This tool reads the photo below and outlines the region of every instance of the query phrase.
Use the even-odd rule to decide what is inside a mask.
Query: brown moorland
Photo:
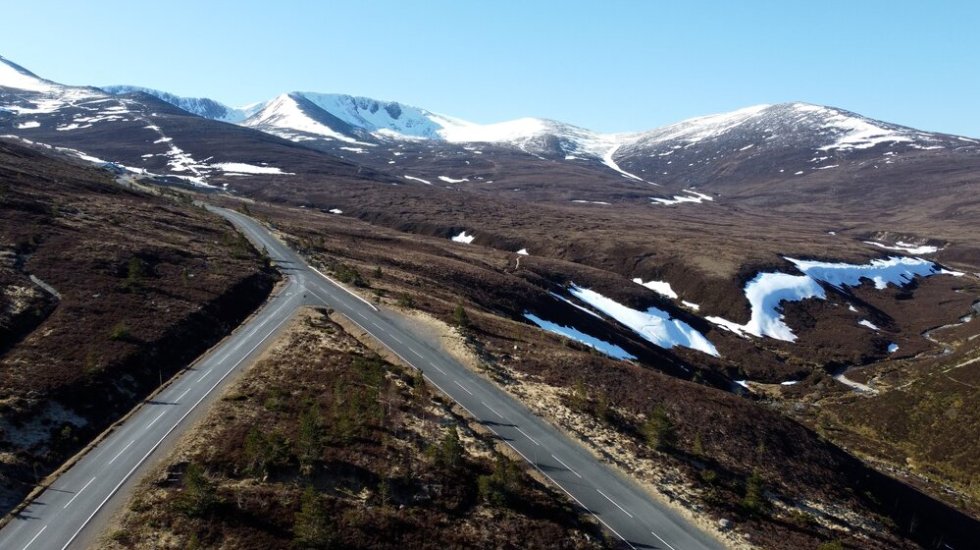
[[[608,546],[594,523],[584,521],[560,493],[531,479],[518,464],[495,450],[493,439],[470,429],[465,418],[410,369],[386,363],[328,318],[324,310],[303,310],[288,329],[194,429],[184,437],[156,476],[146,479],[119,522],[103,543],[105,548],[169,548],[218,547],[231,549],[304,548],[595,548]]]
[[[548,294],[573,275],[591,274],[596,284],[624,284],[621,276],[554,259],[522,258],[518,269],[514,254],[479,246],[458,245],[444,238],[429,238],[381,228],[342,216],[250,203],[246,209],[277,227],[294,247],[366,295],[407,311],[419,310],[451,323],[457,305],[463,304],[472,323],[467,332],[467,346],[489,376],[547,414],[608,459],[652,486],[662,486],[671,478],[681,478],[674,496],[694,512],[733,521],[736,531],[763,547],[792,548],[841,539],[849,546],[879,548],[931,546],[945,540],[968,540],[980,529],[976,521],[871,468],[837,446],[769,407],[729,392],[723,368],[702,354],[669,352],[644,344],[624,329],[607,323],[583,324],[590,316],[561,309]],[[573,342],[536,330],[519,320],[522,311],[540,307],[642,357],[640,362],[613,361]],[[644,429],[654,414],[666,414],[675,440],[668,450],[651,449]],[[801,372],[809,377],[806,391],[840,391],[817,362]],[[762,485],[765,505],[746,501],[752,487]],[[884,307],[898,298],[884,296],[876,306]],[[588,388],[584,395],[574,395],[581,387]],[[871,291],[857,289],[858,297]],[[634,468],[639,462],[653,467]]]
[[[186,202],[123,188],[108,171],[47,155],[7,141],[0,141],[0,406],[0,510],[9,511],[39,481],[176,372],[235,327],[268,296],[276,277],[255,250],[224,221]]]

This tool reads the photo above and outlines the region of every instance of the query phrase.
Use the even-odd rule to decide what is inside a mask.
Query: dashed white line
[[[135,441],[136,440],[132,440],[110,460],[106,465],[110,465],[130,447]]]
[[[482,404],[488,409],[500,418],[504,419],[503,415],[502,415],[497,411],[485,402],[481,401],[481,405]]]
[[[63,546],[61,550],[66,550],[74,541],[85,527],[91,522],[94,517],[118,491],[120,488],[163,442],[196,408],[208,395],[244,361],[267,340],[284,324],[292,318],[290,316],[282,319],[256,344],[209,388],[177,421],[129,471],[123,477],[102,501],[94,509],[79,527],[75,531]],[[285,306],[280,306],[273,315],[267,318],[260,326],[267,324],[269,319],[274,319],[276,314]]]
[[[149,428],[167,412],[168,411],[161,411],[161,413],[152,421],[144,428],[144,431],[149,430]]]
[[[447,373],[440,368],[440,367],[433,363],[430,363],[431,366],[444,375]]]
[[[537,464],[525,455],[509,441],[504,440],[505,445],[506,444],[553,484],[558,487],[567,495],[581,507],[590,514],[610,531],[622,540],[631,549],[636,550],[636,547],[597,514],[583,503],[574,495],[552,477]],[[488,428],[495,434],[500,435],[492,426]],[[670,550],[677,550],[672,548]]]
[[[193,388],[188,388],[179,396],[177,397],[175,401],[179,402],[182,398],[186,396],[186,394]]]
[[[419,352],[414,349],[410,347],[409,346],[409,350],[414,354],[420,358],[424,358]]]
[[[202,381],[209,375],[212,370],[212,369],[209,368],[208,370],[203,373],[201,377],[197,380],[197,382],[201,382]]]
[[[533,443],[538,446],[540,446],[540,444],[525,432],[521,429],[519,427],[515,427],[518,431]]]
[[[383,330],[383,327],[377,323],[372,321],[371,324],[375,327],[380,330]]]
[[[400,344],[403,344],[403,342],[398,338],[392,334],[390,333],[385,333],[387,334],[394,340]]]
[[[474,394],[459,382],[454,380],[454,383],[462,389],[467,393],[472,396]]]
[[[38,532],[23,548],[23,550],[27,550],[27,548],[31,546],[36,539],[41,535],[47,527],[47,525],[44,525]]]
[[[574,470],[563,461],[559,458],[553,454],[552,453],[552,458],[554,459],[562,465],[568,470],[574,474],[581,479],[582,477],[581,475]]]
[[[77,492],[75,494],[63,507],[63,509],[68,508],[77,497],[97,478],[93,477]]]
[[[599,489],[596,489],[600,494],[612,503],[618,508],[631,518],[635,517],[631,514],[624,508],[614,501],[607,495]]]
[[[355,315],[356,314],[360,317],[365,320],[368,320],[368,316],[367,318],[365,315],[358,311],[355,311]]]

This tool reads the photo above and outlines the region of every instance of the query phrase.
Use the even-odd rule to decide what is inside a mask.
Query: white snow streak
[[[586,345],[616,359],[634,359],[637,358],[620,347],[587,334],[572,327],[562,325],[549,321],[543,319],[530,313],[524,312],[524,317],[531,321],[540,328],[566,337]]]
[[[702,334],[683,321],[671,318],[668,313],[652,306],[645,312],[634,310],[591,290],[573,286],[568,290],[577,298],[626,326],[645,339],[658,346],[667,349],[677,346],[693,349],[718,357],[719,353],[713,344]]]

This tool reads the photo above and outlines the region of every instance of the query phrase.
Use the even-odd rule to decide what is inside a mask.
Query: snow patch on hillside
[[[671,198],[663,198],[651,197],[654,204],[673,205],[684,203],[701,203],[705,201],[713,201],[712,197],[708,195],[689,189],[684,191],[685,195],[675,195]]]
[[[887,259],[878,259],[862,265],[810,261],[785,258],[805,274],[797,275],[782,273],[760,273],[744,287],[745,296],[750,305],[751,314],[749,322],[743,325],[716,316],[706,317],[708,321],[742,336],[749,334],[759,337],[764,336],[793,343],[797,337],[785,323],[781,308],[782,302],[793,302],[811,298],[826,299],[826,293],[820,283],[825,283],[841,290],[845,287],[860,285],[863,280],[872,281],[877,289],[885,289],[889,284],[904,286],[913,280],[915,276],[927,276],[945,273],[936,264],[917,258],[892,257]],[[862,321],[862,325],[878,330],[870,321]]]
[[[465,229],[458,234],[450,238],[452,241],[467,244],[471,244],[475,238],[475,235],[471,235],[467,234]]]
[[[859,326],[860,325],[870,329],[870,330],[877,331],[875,332],[880,331],[879,327],[870,321],[866,319],[863,319],[858,322]]]
[[[820,148],[823,152],[834,149],[867,149],[882,143],[898,143],[914,141],[914,137],[906,132],[888,128],[874,124],[871,120],[847,114],[838,110],[814,106],[810,106],[811,110],[819,114],[824,120],[826,129],[835,130],[841,133],[835,142]]]
[[[719,353],[713,344],[702,334],[683,321],[671,318],[669,313],[654,307],[648,308],[645,312],[632,309],[596,292],[573,285],[569,290],[575,297],[626,326],[648,341],[662,348],[668,349],[678,346],[693,349],[717,357]]]
[[[422,178],[406,175],[402,176],[406,179],[419,182],[428,185],[432,185],[431,181]]]
[[[916,245],[912,243],[908,243],[903,241],[898,241],[893,244],[882,243],[875,241],[864,241],[864,243],[884,249],[902,252],[913,255],[919,255],[932,254],[936,253],[939,249],[938,247],[929,245]]]
[[[784,301],[798,301],[813,297],[825,299],[825,291],[816,281],[805,275],[795,275],[775,272],[777,273],[760,273],[752,280],[747,283],[744,291],[750,306],[751,313],[749,322],[743,326],[719,317],[706,317],[708,321],[742,336],[749,334],[757,336],[767,336],[780,340],[792,342],[796,340],[796,336],[784,321],[779,305]]]
[[[876,259],[867,264],[859,265],[840,263],[813,261],[786,258],[802,272],[814,279],[838,288],[860,285],[862,280],[866,279],[872,281],[877,289],[885,289],[889,284],[903,286],[913,280],[915,276],[928,276],[938,273],[940,269],[933,262],[919,258],[891,257],[887,259]]]
[[[631,281],[645,287],[669,299],[677,299],[678,295],[671,287],[670,283],[665,281],[657,281],[653,280],[645,282],[640,278],[635,278]]]
[[[563,336],[586,345],[616,359],[635,359],[637,358],[620,347],[600,339],[578,330],[573,327],[561,325],[550,321],[545,320],[533,314],[526,312],[522,315],[539,327],[550,332]]]
[[[210,165],[225,172],[229,172],[245,174],[280,175],[294,175],[289,173],[283,172],[280,168],[265,166],[258,166],[237,162],[225,162]]]

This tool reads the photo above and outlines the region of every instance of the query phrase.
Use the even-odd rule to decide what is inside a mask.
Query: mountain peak
[[[0,55],[0,87],[12,88],[36,92],[49,92],[55,88],[54,84],[39,77],[30,71]]]
[[[155,97],[193,114],[210,119],[233,123],[240,123],[250,114],[241,109],[235,109],[209,98],[197,97],[184,97],[150,88],[128,85],[112,85],[99,88],[104,92],[114,95],[123,95],[133,93],[144,93]]]

